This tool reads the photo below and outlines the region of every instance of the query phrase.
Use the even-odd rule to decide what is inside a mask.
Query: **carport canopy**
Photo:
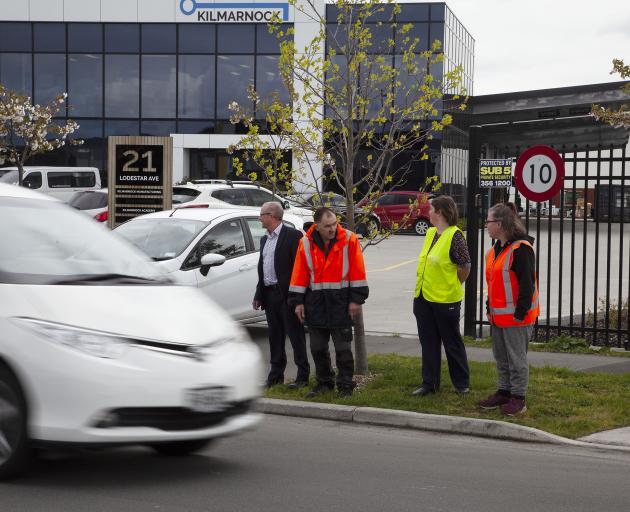
[[[608,83],[477,96],[469,99],[468,119],[471,128],[479,127],[477,143],[494,149],[496,153],[506,157],[516,157],[524,148],[538,144],[550,145],[558,150],[575,151],[582,151],[603,146],[623,147],[628,143],[628,129],[616,128],[604,123],[596,121],[590,114],[593,104],[615,109],[630,102],[630,97],[622,91],[622,86],[629,82],[614,82]]]

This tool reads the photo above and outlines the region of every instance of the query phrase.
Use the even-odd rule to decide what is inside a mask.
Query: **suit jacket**
[[[280,231],[274,254],[274,266],[279,285],[285,297],[288,297],[288,293],[291,277],[299,242],[303,235],[302,231],[283,225]],[[258,265],[258,282],[256,288],[254,299],[261,302],[263,308],[265,308],[263,290],[264,285],[263,268],[263,249],[267,240],[268,236],[264,235],[261,239],[260,246],[260,253]]]

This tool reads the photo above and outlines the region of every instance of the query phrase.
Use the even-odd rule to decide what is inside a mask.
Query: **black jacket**
[[[299,242],[303,235],[302,232],[293,228],[283,225],[280,231],[279,236],[274,253],[274,266],[279,285],[285,297],[288,297],[288,292],[296,253],[298,248]],[[264,300],[263,289],[264,285],[263,262],[263,249],[269,236],[265,235],[261,238],[260,247],[260,255],[258,265],[258,282],[256,288],[254,299],[261,302],[264,310]]]

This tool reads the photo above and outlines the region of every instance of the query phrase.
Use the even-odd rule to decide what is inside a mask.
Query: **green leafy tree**
[[[289,0],[293,6],[319,25],[319,31],[307,45],[298,48],[292,38],[293,28],[286,29],[276,18],[268,27],[280,40],[279,72],[290,101],[283,103],[273,98],[263,101],[252,89],[250,96],[256,106],[262,105],[265,113],[264,123],[271,135],[260,135],[260,122],[243,106],[232,104],[232,121],[246,124],[249,133],[231,149],[244,149],[264,173],[256,179],[271,180],[280,178],[291,183],[293,197],[299,201],[316,193],[326,204],[327,190],[333,188],[340,190],[345,199],[345,221],[350,230],[356,230],[357,224],[366,221],[380,194],[405,182],[414,161],[428,160],[428,142],[454,120],[448,110],[463,111],[466,105],[465,91],[462,84],[463,71],[461,67],[445,73],[431,74],[444,60],[441,42],[437,40],[428,45],[412,35],[413,24],[396,22],[401,7],[392,0],[384,2],[365,0],[360,2],[338,0],[335,4],[338,14],[336,22],[327,26],[325,13],[317,10],[319,3],[312,0]],[[362,316],[355,322],[356,370],[359,375],[368,371]],[[277,167],[277,155],[290,148],[298,165],[291,169]],[[369,233],[362,241],[364,248],[379,242],[401,226],[394,226],[394,230]],[[424,185],[432,189],[440,186],[435,177]],[[385,31],[392,36],[383,38]]]
[[[627,105],[622,105],[619,109],[615,110],[607,109],[598,105],[594,105],[592,109],[591,114],[599,121],[604,122],[616,127],[630,127],[630,112]],[[623,60],[619,59],[613,59],[613,68],[610,74],[619,74],[622,79],[626,79],[630,78],[630,66],[625,64]],[[630,81],[621,88],[623,92],[630,97]]]
[[[53,120],[59,112],[67,97],[66,93],[60,94],[47,105],[33,104],[30,98],[16,93],[7,89],[0,84],[0,165],[7,163],[13,164],[18,167],[19,185],[23,183],[24,166],[28,159],[35,155],[55,150],[69,143],[74,145],[81,144],[81,140],[69,140],[68,136],[75,132],[79,126],[75,121],[68,120],[64,123],[58,123]]]

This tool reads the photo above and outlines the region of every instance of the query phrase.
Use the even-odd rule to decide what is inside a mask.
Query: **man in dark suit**
[[[283,206],[276,202],[268,202],[261,205],[260,220],[267,233],[261,238],[258,271],[259,277],[253,302],[253,309],[265,309],[268,326],[271,361],[271,367],[266,383],[267,388],[284,382],[284,372],[287,362],[285,347],[285,338],[288,333],[293,350],[295,363],[298,369],[295,381],[288,386],[294,389],[304,387],[308,384],[310,369],[307,353],[304,329],[297,317],[287,303],[289,285],[299,241],[303,236],[301,232],[282,224]]]

